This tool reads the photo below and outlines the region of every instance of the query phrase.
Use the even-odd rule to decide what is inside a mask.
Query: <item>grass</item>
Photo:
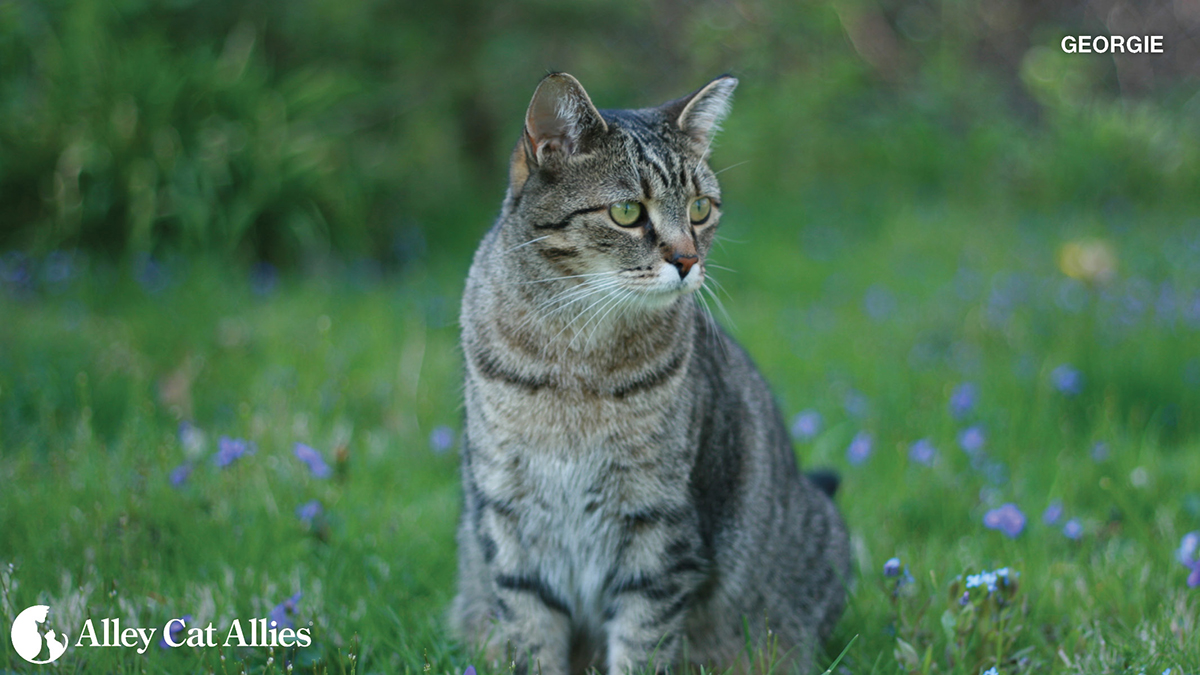
[[[1200,240],[1195,222],[1172,210],[1084,209],[1068,214],[1023,211],[1009,204],[884,205],[869,226],[729,193],[722,242],[712,260],[735,271],[716,270],[731,322],[718,314],[766,373],[787,416],[809,408],[823,416],[821,432],[796,444],[805,466],[833,466],[844,476],[839,501],[853,534],[857,582],[822,669],[848,646],[836,672],[1020,673],[1193,672],[1200,670],[1200,589],[1186,588],[1187,570],[1173,558],[1183,533],[1200,528]],[[71,648],[56,667],[63,672],[288,672],[407,672],[460,673],[468,665],[498,673],[447,636],[442,616],[454,590],[454,529],[459,506],[456,452],[434,453],[429,436],[440,425],[456,428],[461,418],[456,312],[471,241],[399,276],[378,276],[370,267],[337,269],[263,283],[204,260],[179,261],[150,269],[73,259],[69,274],[49,275],[44,264],[22,283],[16,257],[7,257],[0,306],[0,604],[6,617],[35,602],[52,606],[52,621],[73,638],[86,618],[121,617],[123,625],[157,627],[184,613],[222,633],[232,620],[261,617],[299,591],[295,624],[312,627],[313,646],[296,651],[249,648],[149,650]],[[1117,256],[1116,271],[1108,281],[1071,279],[1061,271],[1064,244],[1099,240]],[[960,604],[956,577],[1007,566],[1020,574],[1016,586]],[[1010,501],[1029,519],[1016,539],[983,527],[984,513]],[[1078,541],[1042,522],[1041,513],[1055,499],[1083,526]],[[292,453],[297,441],[318,448],[335,471],[332,478],[316,479]],[[249,439],[257,449],[222,469],[211,461],[222,436]],[[977,404],[960,420],[947,409],[951,391],[965,381],[977,386]],[[987,460],[972,460],[956,439],[970,425],[983,430]],[[1073,396],[1055,389],[1052,373],[1065,363],[1082,373],[1082,388]],[[871,435],[872,453],[862,464],[849,464],[845,449],[860,431]],[[938,450],[932,467],[909,460],[909,446],[924,437]],[[899,585],[881,567],[898,556],[912,581]],[[0,668],[21,672],[25,665],[4,640]],[[305,523],[295,510],[316,498],[324,513]],[[194,469],[180,486],[170,484],[171,471],[190,462]],[[204,435],[185,443],[177,431],[185,419]]]

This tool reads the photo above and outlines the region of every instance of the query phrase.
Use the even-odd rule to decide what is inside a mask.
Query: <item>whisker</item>
[[[720,170],[714,172],[714,176],[718,175],[724,172],[729,170],[743,165],[748,163],[753,160],[748,159],[726,167]]]
[[[693,296],[700,307],[706,323],[712,321],[711,311],[706,300],[702,294],[696,292]],[[706,328],[706,332],[711,333],[711,328]]]
[[[612,296],[606,287],[604,297],[597,300],[581,311],[562,327],[563,328],[550,339],[543,348],[543,355],[545,355],[546,351],[552,343],[556,340],[577,321],[584,315],[589,313],[597,306],[608,301]]]
[[[736,324],[726,309],[723,303],[713,290],[706,285],[701,285],[701,289],[708,292],[722,314],[732,327],[736,328]]]
[[[502,255],[509,253],[518,249],[548,238],[553,235],[547,235],[535,238],[518,245],[512,247],[502,252]]]
[[[717,325],[707,301],[701,292],[694,295],[700,306],[704,323],[704,329],[707,334],[706,338],[710,346],[710,350],[719,346],[723,348],[723,344],[721,344]]]
[[[717,264],[706,261],[704,264],[706,268],[710,267],[734,273],[738,272],[737,270]]]
[[[603,272],[588,273],[584,274],[561,276],[531,281],[521,282],[523,284],[532,284],[545,283],[568,279],[593,277],[607,275],[615,275],[615,272],[607,271],[601,271]]]
[[[531,309],[529,315],[515,328],[519,331],[534,320],[543,319],[563,311],[573,304],[596,294],[607,290],[621,283],[618,278],[604,280],[594,285],[585,284],[565,290],[543,301]]]
[[[589,318],[578,330],[572,337],[571,341],[568,344],[568,348],[573,347],[575,340],[593,322],[602,311],[606,317],[608,312],[604,309],[611,311],[611,307],[615,307],[629,290],[624,291],[610,295],[607,302],[599,309],[595,310]],[[584,346],[589,346],[591,335],[589,332],[589,337],[584,341]],[[597,321],[596,328],[601,324]]]
[[[585,285],[569,289],[544,301],[532,309],[529,316],[516,328],[522,328],[534,319],[543,318],[562,312],[572,305],[594,295],[607,291],[620,283],[620,279],[610,279],[595,285]]]
[[[602,280],[598,282],[590,284],[586,282],[560,292],[538,305],[538,310],[562,300],[595,291],[609,288],[620,283],[619,279],[614,278]]]
[[[706,281],[711,280],[715,286],[717,290],[724,294],[732,300],[732,295],[727,291],[723,285],[715,276],[711,275],[706,275]]]
[[[617,302],[613,303],[611,307],[602,315],[593,328],[584,344],[586,347],[590,347],[592,343],[592,339],[596,332],[601,326],[609,314],[618,307],[622,305],[627,299],[636,294],[636,290],[626,289]]]

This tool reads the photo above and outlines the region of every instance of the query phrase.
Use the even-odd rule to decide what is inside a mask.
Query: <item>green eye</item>
[[[619,225],[626,227],[631,226],[638,222],[641,217],[642,211],[642,207],[640,203],[634,202],[620,202],[610,206],[609,211],[610,217]]]
[[[689,215],[690,219],[693,224],[702,224],[707,220],[711,212],[712,203],[710,199],[706,197],[702,197],[693,201],[689,210]]]

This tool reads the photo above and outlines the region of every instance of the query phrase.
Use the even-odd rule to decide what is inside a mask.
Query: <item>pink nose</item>
[[[665,257],[666,261],[675,266],[679,272],[680,278],[686,277],[692,267],[698,260],[697,254],[686,254],[679,252],[674,252],[670,255]]]

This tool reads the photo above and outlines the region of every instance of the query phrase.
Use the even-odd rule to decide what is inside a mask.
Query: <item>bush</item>
[[[1182,108],[1120,99],[1110,58],[1056,54],[1057,35],[1091,26],[1065,3],[1038,3],[1038,11],[1017,12],[1021,26],[996,25],[992,3],[958,2],[939,15],[920,3],[794,3],[766,0],[734,6],[709,1],[685,8],[668,2],[551,3],[535,0],[497,5],[468,0],[437,4],[303,0],[287,3],[236,3],[229,0],[20,0],[0,4],[0,250],[85,248],[116,257],[208,252],[228,259],[286,264],[338,255],[401,263],[429,249],[466,249],[478,239],[503,195],[507,157],[533,86],[548,68],[574,72],[602,107],[648,106],[694,89],[719,72],[733,71],[744,81],[717,159],[718,167],[754,160],[726,177],[748,203],[790,194],[858,220],[871,220],[864,208],[888,208],[889,200],[995,199],[1051,210],[1073,205],[1193,203],[1200,174],[1195,133]],[[1172,94],[1187,73],[1171,72],[1159,93]]]

